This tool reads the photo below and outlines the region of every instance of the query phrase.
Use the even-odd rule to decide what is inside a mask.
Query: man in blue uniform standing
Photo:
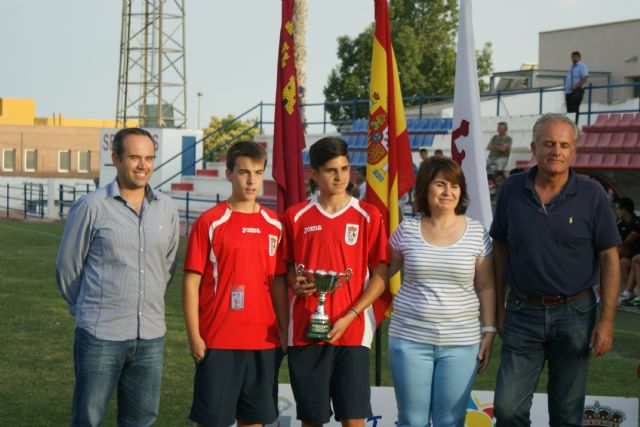
[[[576,51],[571,53],[572,66],[568,70],[565,80],[565,98],[567,110],[568,113],[575,112],[575,123],[579,123],[579,110],[584,94],[584,86],[588,80],[589,74],[587,66],[582,62],[580,52]]]
[[[589,358],[602,356],[611,348],[617,295],[619,291],[620,275],[617,247],[620,239],[607,195],[598,183],[578,175],[569,167],[576,151],[577,127],[571,120],[560,114],[549,114],[541,117],[534,126],[531,147],[538,164],[528,172],[511,176],[504,183],[498,195],[496,211],[490,234],[493,238],[496,269],[498,331],[503,337],[501,360],[497,381],[494,404],[497,426],[528,426],[533,395],[543,366],[548,363],[548,405],[550,426],[581,426]],[[596,299],[592,288],[599,283],[601,293],[600,319],[596,320]],[[505,291],[507,282],[511,285],[505,308]]]

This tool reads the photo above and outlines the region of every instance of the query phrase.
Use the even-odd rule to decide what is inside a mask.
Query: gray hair
[[[554,113],[549,113],[541,116],[536,122],[533,128],[533,138],[532,142],[535,143],[538,139],[540,135],[542,129],[547,123],[551,122],[560,123],[564,123],[570,125],[573,131],[574,139],[574,144],[577,140],[579,135],[579,129],[575,122],[562,114]]]

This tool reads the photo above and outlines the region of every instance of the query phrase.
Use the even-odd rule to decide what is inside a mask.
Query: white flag
[[[460,0],[454,98],[454,112],[451,151],[453,160],[460,164],[465,175],[470,202],[467,212],[468,216],[482,223],[488,230],[491,224],[492,218],[484,152],[485,145],[481,126],[480,99],[473,30],[471,0]]]

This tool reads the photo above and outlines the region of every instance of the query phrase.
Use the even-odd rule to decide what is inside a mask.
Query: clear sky
[[[113,119],[115,115],[122,2],[114,0],[0,0],[0,98],[34,98],[37,102],[37,116],[45,116],[61,112],[65,117]],[[281,0],[186,0],[186,46],[187,88],[189,125],[195,128],[197,120],[197,92],[201,91],[201,122],[206,123],[210,115],[239,114],[260,101],[273,102],[275,95],[276,60],[281,10]],[[631,0],[473,0],[473,8],[476,49],[489,40],[493,43],[494,72],[518,69],[522,62],[538,62],[538,32],[550,30],[640,18],[640,0]],[[330,71],[337,63],[337,36],[357,34],[373,21],[373,0],[308,0],[307,47],[308,102],[323,101],[322,89]]]

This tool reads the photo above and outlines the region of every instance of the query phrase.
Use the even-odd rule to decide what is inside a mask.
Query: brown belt
[[[568,296],[528,296],[524,295],[513,289],[509,292],[516,298],[527,302],[532,304],[549,306],[565,304],[591,292],[592,292],[592,288],[588,288],[574,295]]]

